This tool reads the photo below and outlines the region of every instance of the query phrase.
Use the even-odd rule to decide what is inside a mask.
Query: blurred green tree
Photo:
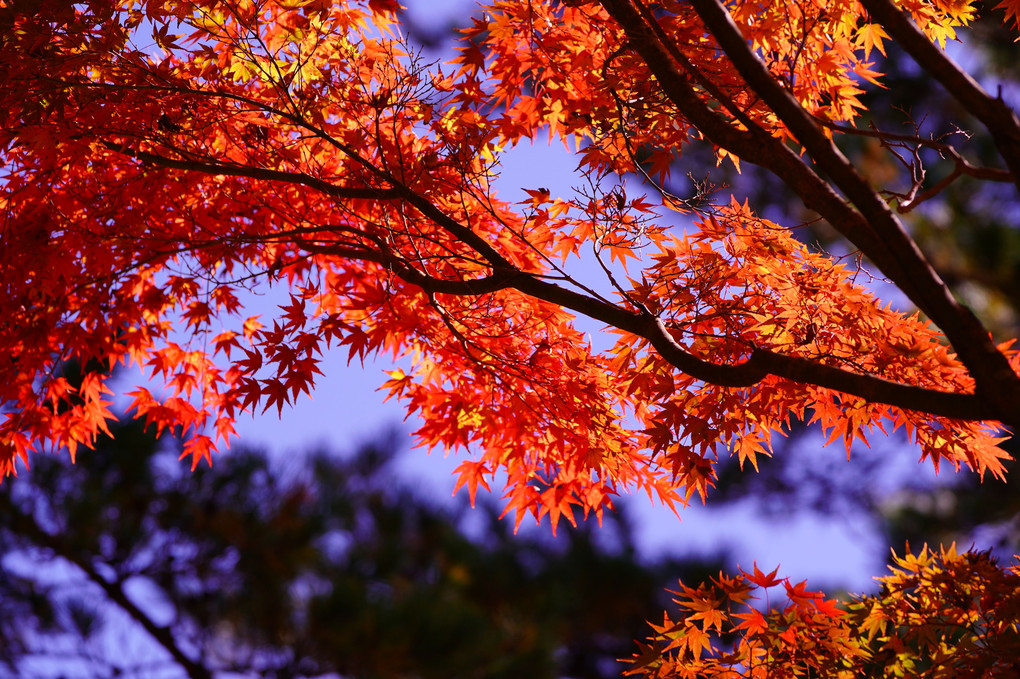
[[[585,524],[554,539],[541,530],[514,536],[494,505],[485,500],[467,517],[464,503],[439,509],[416,495],[390,466],[398,448],[395,437],[382,437],[345,457],[322,452],[280,460],[254,449],[238,450],[193,473],[180,465],[175,447],[146,435],[138,421],[124,421],[92,451],[82,452],[74,466],[63,456],[39,456],[30,472],[0,486],[0,665],[17,677],[213,677],[236,673],[269,677],[323,676],[366,677],[619,677],[617,658],[631,654],[633,639],[645,633],[645,616],[663,605],[664,589],[680,575],[698,580],[719,569],[722,563],[638,562],[625,514],[611,514],[600,532]]]

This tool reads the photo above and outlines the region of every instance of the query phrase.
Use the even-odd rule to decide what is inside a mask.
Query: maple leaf
[[[1011,20],[1013,30],[1020,30],[1020,3],[1016,0],[1002,0],[994,8],[1003,10],[1007,21]],[[1020,35],[1015,39],[1020,41]]]
[[[753,574],[743,573],[744,577],[757,586],[767,589],[776,585],[784,580],[776,577],[779,567],[767,574],[760,571],[755,561],[753,567],[754,571]]]
[[[386,14],[399,12],[402,8],[400,4],[394,0],[368,0],[368,5],[371,11],[375,14]]]
[[[872,49],[877,48],[885,57],[886,55],[883,39],[889,39],[889,36],[880,24],[869,23],[861,27],[858,31],[858,43],[863,47],[865,54],[865,58],[869,58]]]
[[[268,396],[264,406],[263,413],[275,404],[278,410],[278,414],[282,412],[283,407],[290,403],[290,397],[287,383],[282,380],[276,379],[268,379],[262,381],[262,393]]]
[[[750,638],[768,631],[768,622],[763,614],[756,609],[746,613],[735,613],[733,617],[743,621],[733,627],[734,631],[744,630],[744,634]]]
[[[478,486],[481,485],[486,491],[490,490],[488,483],[485,479],[485,475],[492,475],[491,471],[483,462],[471,461],[464,461],[452,472],[457,475],[457,481],[454,487],[453,494],[455,495],[460,488],[466,484],[468,489],[470,504],[474,508]]]
[[[554,536],[561,516],[565,516],[571,525],[576,528],[577,524],[573,512],[573,505],[580,504],[571,488],[560,486],[554,486],[542,492],[539,499],[539,518],[546,514],[550,517],[551,528]]]
[[[211,454],[215,447],[213,442],[208,436],[201,434],[195,434],[184,442],[180,458],[190,457],[192,471],[196,468],[200,461],[204,461],[211,466],[212,462],[212,458]]]

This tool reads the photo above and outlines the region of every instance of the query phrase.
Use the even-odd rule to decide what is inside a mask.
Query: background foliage
[[[680,574],[700,580],[722,567],[722,560],[638,560],[625,513],[608,515],[601,530],[588,522],[553,539],[538,530],[515,535],[488,497],[471,510],[464,501],[439,507],[394,472],[391,463],[401,444],[390,434],[346,454],[322,451],[271,460],[267,453],[244,447],[192,473],[178,461],[179,445],[144,433],[140,422],[128,420],[71,465],[65,457],[38,457],[31,471],[0,487],[0,655],[10,677],[213,677],[239,673],[245,676],[456,677],[615,677],[621,672],[615,658],[628,656],[649,612],[665,604],[664,588]]]

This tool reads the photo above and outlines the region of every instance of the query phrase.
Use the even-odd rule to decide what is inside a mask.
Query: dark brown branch
[[[894,382],[875,376],[850,372],[821,364],[813,360],[781,354],[762,349],[755,349],[747,361],[737,364],[715,364],[694,356],[675,343],[660,319],[650,315],[626,310],[593,300],[577,293],[528,277],[515,282],[514,287],[533,296],[555,303],[646,339],[664,359],[686,374],[709,383],[729,387],[749,387],[771,374],[798,383],[832,389],[875,402],[952,418],[970,420],[992,420],[1000,418],[991,404],[974,395],[943,392]]]
[[[304,185],[333,197],[349,199],[373,199],[384,200],[397,198],[399,194],[394,188],[352,187],[339,186],[306,174],[231,164],[215,163],[183,159],[176,159],[149,152],[136,150],[125,145],[108,142],[103,142],[104,146],[113,151],[146,163],[168,168],[218,175],[234,176]]]
[[[917,183],[908,195],[898,202],[897,208],[898,212],[905,214],[910,212],[922,203],[936,196],[951,184],[958,178],[964,174],[960,164],[957,164],[952,172],[934,185],[922,192],[918,193],[920,186],[920,182]]]
[[[914,135],[894,133],[877,129],[872,122],[871,129],[863,129],[839,124],[816,117],[818,123],[830,129],[846,134],[874,138],[887,142],[891,141],[915,144],[933,149],[944,155],[949,155],[961,168],[962,173],[978,179],[1006,183],[1011,183],[1015,181],[1014,175],[1007,170],[996,168],[976,166],[967,161],[953,145],[934,139]]]
[[[807,207],[819,213],[856,247],[867,252],[883,272],[895,279],[903,279],[904,292],[913,298],[909,276],[900,269],[899,262],[886,251],[868,221],[833,188],[804,163],[798,155],[779,140],[753,122],[748,130],[740,130],[701,100],[688,81],[690,74],[678,67],[673,57],[674,48],[658,38],[659,31],[649,26],[645,18],[626,0],[603,0],[602,4],[625,31],[631,48],[640,55],[657,79],[664,92],[685,118],[711,142],[746,161],[767,168],[795,192]]]
[[[1008,183],[1017,181],[1012,172],[1003,169],[976,166],[967,161],[954,147],[948,146],[945,150],[946,154],[952,158],[962,174],[981,180]]]
[[[1014,176],[1007,170],[973,165],[952,145],[935,139],[912,135],[887,132],[877,129],[872,122],[871,129],[863,129],[837,124],[815,116],[817,123],[840,133],[878,139],[884,147],[891,149],[893,147],[907,148],[912,145],[916,164],[921,163],[917,150],[921,147],[933,149],[943,157],[949,157],[954,163],[953,171],[930,188],[920,191],[924,173],[923,169],[916,167],[911,168],[915,183],[907,194],[888,192],[886,194],[900,199],[896,210],[901,213],[908,213],[924,202],[936,196],[961,176],[968,176],[979,180],[1009,183],[1014,183]]]
[[[407,262],[394,255],[368,249],[302,241],[296,241],[305,250],[313,253],[331,255],[347,259],[376,262],[391,270],[396,276],[433,294],[444,294],[462,296],[482,295],[513,287],[512,280],[523,273],[516,270],[504,270],[482,278],[455,280],[437,278],[420,271]]]
[[[885,203],[829,138],[819,128],[815,120],[775,78],[750,47],[731,17],[719,0],[692,0],[692,4],[746,83],[778,116],[819,167],[832,179],[832,183],[850,200],[857,210],[844,210],[855,214],[854,225],[840,219],[846,229],[844,233],[898,285],[910,296],[912,301],[938,324],[947,326],[956,321],[961,309]],[[822,211],[823,218],[830,219],[830,211]],[[882,263],[894,260],[888,269]]]
[[[661,320],[647,313],[630,310],[562,287],[520,270],[505,270],[480,279],[454,281],[431,276],[383,254],[354,248],[308,244],[305,249],[346,258],[373,261],[390,267],[394,274],[432,294],[469,295],[485,294],[505,289],[513,289],[571,310],[643,338],[670,364],[692,377],[715,385],[737,388],[753,386],[770,374],[799,383],[827,388],[863,398],[869,401],[961,420],[995,420],[998,416],[988,403],[974,395],[938,391],[894,382],[877,376],[850,372],[808,359],[760,349],[753,350],[748,360],[737,364],[718,364],[698,358],[676,343]]]
[[[646,339],[664,359],[683,372],[702,381],[725,387],[750,387],[770,374],[802,384],[814,385],[861,397],[870,401],[952,418],[972,420],[989,420],[999,418],[991,405],[975,395],[942,392],[893,382],[876,376],[849,372],[800,357],[778,354],[764,349],[755,349],[747,361],[737,364],[716,364],[696,357],[676,344],[661,320],[651,315],[624,309],[548,283],[530,275],[524,274],[514,280],[512,287],[538,298],[554,303]]]
[[[743,110],[738,107],[731,97],[726,94],[712,79],[708,77],[687,58],[654,18],[652,11],[640,0],[634,0],[637,8],[648,27],[654,32],[660,43],[683,70],[737,120],[749,130],[754,131],[759,134],[764,132],[756,122]]]
[[[1000,98],[991,96],[968,74],[961,69],[919,29],[915,25],[908,16],[889,0],[861,0],[862,4],[874,20],[881,24],[893,39],[905,49],[922,69],[936,78],[943,86],[947,93],[955,99],[987,128],[1016,185],[1020,190],[1020,120],[1012,109]]]

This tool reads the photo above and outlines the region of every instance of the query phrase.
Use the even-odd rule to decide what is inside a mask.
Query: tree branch
[[[1012,109],[999,97],[992,97],[968,74],[961,69],[912,22],[907,14],[889,0],[860,0],[869,14],[887,30],[890,36],[902,46],[922,69],[936,78],[943,86],[947,93],[958,101],[964,109],[979,119],[989,131],[1001,156],[1009,169],[1015,184],[1020,190],[1020,120]]]
[[[725,8],[716,0],[691,0],[691,3],[750,88],[772,108],[817,164],[832,180],[832,186],[804,164],[799,157],[777,139],[742,133],[716,116],[697,98],[683,74],[674,66],[668,52],[628,0],[603,0],[602,5],[621,24],[633,49],[641,55],[675,104],[712,142],[772,171],[800,196],[806,206],[817,211],[874,262],[909,298],[941,328],[975,379],[978,393],[996,407],[997,419],[1020,424],[1020,382],[1006,359],[991,341],[988,332],[970,310],[960,305],[916,246],[888,206],[816,124],[812,116],[781,86],[750,48]],[[853,203],[848,205],[832,187],[837,186]]]
[[[101,142],[103,146],[110,150],[146,163],[168,168],[218,175],[234,176],[304,185],[336,198],[392,200],[399,197],[399,193],[396,189],[367,187],[359,188],[339,186],[306,174],[231,164],[214,163],[195,160],[175,159],[149,152],[133,149],[125,145],[111,142]]]
[[[748,360],[737,364],[719,364],[704,360],[688,352],[673,340],[662,320],[648,313],[630,310],[562,287],[520,270],[505,270],[479,279],[456,281],[436,278],[418,271],[406,263],[382,254],[354,248],[310,244],[302,246],[311,251],[348,258],[372,261],[386,265],[400,278],[432,294],[471,296],[512,289],[563,307],[645,339],[666,361],[686,374],[708,383],[733,388],[750,387],[771,375],[799,383],[831,389],[874,402],[961,420],[993,420],[998,417],[989,404],[975,395],[945,392],[894,382],[877,376],[851,372],[801,357],[779,354],[765,349],[754,349]]]
[[[914,209],[921,203],[934,197],[962,175],[981,180],[1008,183],[1012,183],[1016,180],[1011,172],[1002,169],[973,165],[953,145],[934,139],[914,135],[894,133],[877,129],[873,122],[870,129],[864,129],[838,124],[815,116],[816,123],[833,130],[846,134],[878,139],[885,148],[896,146],[905,148],[909,145],[914,145],[915,149],[923,146],[935,150],[944,158],[948,156],[954,162],[954,168],[951,173],[931,187],[918,195],[921,186],[917,183],[908,195],[892,193],[891,195],[902,199],[897,206],[897,212],[908,213]]]
[[[658,38],[662,31],[649,25],[655,18],[647,19],[626,0],[603,0],[602,4],[623,29],[633,50],[639,54],[655,75],[664,92],[679,110],[709,141],[746,161],[766,168],[778,177],[798,195],[807,207],[819,213],[855,246],[864,252],[892,279],[901,281],[904,292],[913,299],[918,296],[899,261],[886,251],[870,223],[829,184],[804,163],[800,157],[778,139],[753,122],[749,130],[741,130],[720,116],[701,100],[690,85],[688,74],[682,69],[678,69],[673,54],[675,48],[668,39]]]

